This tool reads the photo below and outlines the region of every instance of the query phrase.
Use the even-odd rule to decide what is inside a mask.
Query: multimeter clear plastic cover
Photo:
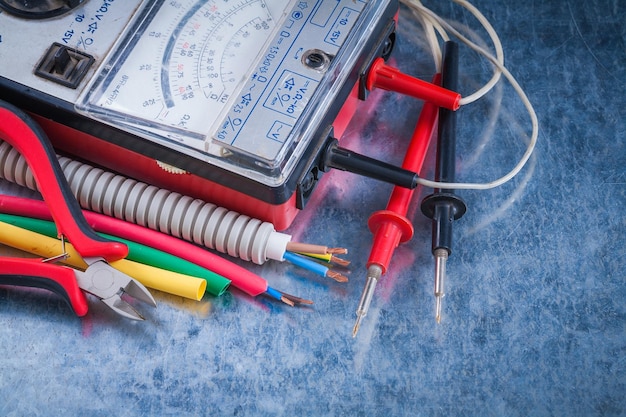
[[[149,2],[139,10],[78,100],[77,110],[91,117],[130,132],[145,139],[271,187],[280,186],[288,179],[314,136],[327,108],[331,105],[358,59],[374,25],[384,13],[386,2],[349,0],[321,1],[239,0],[179,1]]]

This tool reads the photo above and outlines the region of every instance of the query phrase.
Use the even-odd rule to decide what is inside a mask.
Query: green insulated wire
[[[231,282],[226,278],[207,269],[168,253],[134,242],[117,237],[101,233],[97,233],[101,236],[126,244],[129,249],[127,259],[158,268],[204,279],[207,283],[206,291],[213,295],[218,296],[222,295],[228,288]],[[58,237],[56,226],[53,222],[37,219],[19,216],[4,214],[0,214],[0,221],[51,237]]]

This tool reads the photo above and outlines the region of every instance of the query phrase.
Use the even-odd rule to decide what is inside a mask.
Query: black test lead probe
[[[350,172],[409,189],[413,189],[417,187],[419,179],[418,174],[402,168],[352,151],[339,146],[337,139],[330,136],[324,146],[319,163],[319,169],[326,172],[332,168]],[[460,105],[461,95],[453,90],[447,89],[436,84],[423,81],[403,73],[397,69],[387,66],[381,57],[372,64],[367,75],[365,86],[368,91],[378,88],[399,93],[424,100],[446,109],[457,110]]]
[[[370,178],[378,180],[409,189],[413,189],[417,187],[418,174],[394,165],[369,157],[338,146],[338,140],[332,137],[328,142],[323,153],[324,156],[319,167],[326,172],[331,168],[345,171]]]
[[[435,261],[435,279],[434,292],[436,299],[436,322],[441,322],[441,307],[442,299],[445,294],[446,262],[452,250],[452,225],[454,221],[462,217],[466,211],[466,205],[462,199],[455,194],[453,190],[435,189],[433,193],[422,199],[421,210],[423,214],[432,219],[432,251]],[[455,182],[456,112],[441,107],[439,112],[437,148],[436,154],[435,182]],[[455,42],[449,41],[444,44],[442,71],[442,87],[456,91],[458,86],[458,46]]]

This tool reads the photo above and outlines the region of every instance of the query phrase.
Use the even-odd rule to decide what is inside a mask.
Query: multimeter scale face
[[[181,169],[202,171],[201,176],[210,177],[238,177],[267,189],[280,188],[302,174],[302,159],[311,159],[310,151],[321,147],[315,143],[326,139],[319,133],[328,130],[375,48],[379,46],[381,34],[397,13],[397,1],[328,0],[206,0],[118,1],[88,0],[62,16],[49,19],[30,20],[0,11],[0,56],[13,55],[18,63],[11,68],[0,68],[0,80],[26,86],[26,90],[44,93],[38,99],[49,97],[69,103],[73,113],[82,118],[81,129],[89,129],[86,120],[127,132],[126,146],[130,149],[159,149],[160,156],[168,148]],[[68,65],[75,65],[82,72],[64,85],[55,81]],[[23,45],[26,32],[31,38],[26,53]],[[236,182],[229,181],[228,186],[237,187]],[[35,65],[40,73],[32,73]],[[52,41],[57,49],[50,50]]]

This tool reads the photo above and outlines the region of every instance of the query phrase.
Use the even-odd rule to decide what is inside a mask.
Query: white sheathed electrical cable
[[[486,18],[472,5],[467,0],[452,0],[456,3],[464,7],[476,17],[488,33],[494,44],[496,51],[496,57],[488,51],[472,42],[435,13],[423,6],[419,0],[401,0],[408,6],[412,8],[418,13],[433,22],[437,22],[440,26],[458,38],[461,42],[480,54],[494,65],[496,70],[491,80],[475,93],[470,96],[461,99],[461,104],[467,104],[485,95],[499,79],[500,74],[504,75],[520,98],[528,113],[531,121],[531,133],[525,152],[513,169],[503,176],[493,181],[484,183],[447,183],[427,180],[419,177],[416,183],[430,188],[453,189],[466,189],[483,190],[497,187],[507,182],[517,175],[526,164],[533,152],[537,142],[539,129],[537,116],[530,101],[517,81],[504,65],[502,46],[497,34]]]
[[[502,44],[497,33],[491,24],[477,8],[465,0],[452,0],[461,5],[471,12],[474,16],[481,24],[488,34],[493,42],[496,53],[496,58],[500,65],[495,65],[496,69],[491,79],[480,89],[471,95],[461,98],[460,103],[461,106],[471,103],[479,99],[489,92],[499,81],[502,73],[501,66],[504,66],[504,53]]]
[[[92,166],[63,157],[59,157],[59,162],[74,194],[83,208],[142,225],[245,260],[260,264],[270,259],[281,261],[291,236],[276,231],[273,225],[209,203],[114,174]],[[0,175],[5,179],[37,191],[36,183],[28,166],[22,156],[6,142],[0,140]]]
[[[448,31],[458,38],[461,42],[469,46],[480,53],[485,51],[464,36],[449,23],[432,11],[424,6],[419,0],[403,0],[401,1],[413,10],[416,16],[422,20],[425,32],[430,44],[438,71],[440,70],[441,50],[438,43],[432,39],[435,29],[445,42],[449,39],[447,32]],[[455,3],[461,6],[467,10],[475,17],[485,30],[489,36],[494,46],[496,58],[502,67],[504,64],[504,53],[502,44],[496,31],[490,23],[478,9],[466,0],[451,0]],[[494,73],[489,81],[483,86],[472,94],[462,97],[459,104],[462,106],[469,104],[481,98],[485,95],[497,84],[501,77],[502,73],[500,66],[494,65]]]
[[[497,84],[501,77],[502,73],[501,67],[504,66],[504,53],[502,44],[496,31],[490,23],[478,9],[466,0],[452,0],[456,3],[468,10],[479,22],[483,27],[491,39],[495,49],[496,54],[496,58],[500,65],[494,63],[495,71],[491,78],[485,85],[475,92],[461,98],[460,105],[467,105],[481,98],[485,95]],[[440,28],[442,32],[448,31],[458,38],[461,42],[478,52],[484,55],[489,53],[485,49],[480,47],[468,39],[457,30],[449,23],[424,6],[419,2],[409,0],[417,10],[419,14],[425,16]]]

